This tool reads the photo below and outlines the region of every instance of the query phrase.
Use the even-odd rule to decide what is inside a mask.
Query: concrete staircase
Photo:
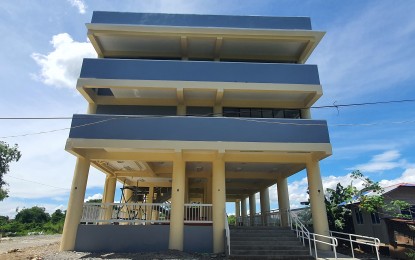
[[[259,226],[257,227],[230,227],[230,237],[231,253],[229,257],[231,259],[315,259],[309,255],[309,248],[303,246],[293,231],[288,228],[272,227],[265,227]]]

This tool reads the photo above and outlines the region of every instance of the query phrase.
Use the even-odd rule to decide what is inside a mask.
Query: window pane
[[[262,117],[265,118],[273,118],[273,113],[272,109],[262,109]]]
[[[261,118],[262,116],[261,109],[254,108],[252,109],[251,110],[251,117],[256,118]]]
[[[273,112],[274,118],[284,118],[284,111],[280,109],[274,109]]]
[[[289,110],[285,110],[285,118],[289,118],[298,119],[300,118],[300,112],[299,110],[295,110],[291,109]]]
[[[228,117],[239,117],[239,108],[223,108],[223,116]]]
[[[251,109],[243,108],[241,108],[240,111],[240,117],[251,117]]]

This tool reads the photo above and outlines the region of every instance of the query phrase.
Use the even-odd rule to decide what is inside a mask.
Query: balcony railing
[[[186,117],[176,116],[172,117],[105,115],[74,115],[69,136],[71,138],[96,139],[144,140],[194,141],[221,142],[256,142],[279,143],[313,143],[326,144],[330,143],[327,124],[326,121],[320,120],[281,119],[275,118],[242,118],[220,117]]]
[[[81,223],[92,224],[102,224],[106,223],[115,224],[135,224],[137,225],[170,223],[171,204],[167,203],[85,203],[83,207],[83,211],[81,219]],[[212,204],[185,204],[184,209],[184,223],[212,223]]]
[[[212,223],[212,204],[185,204],[185,223]]]
[[[206,82],[257,83],[286,84],[320,85],[318,70],[316,65],[302,64],[262,63],[229,62],[197,61],[176,61],[154,60],[124,59],[84,59],[81,71],[80,78],[87,79],[129,80],[141,80],[150,81],[152,80],[173,81]]]
[[[237,218],[237,220],[236,225],[251,226],[280,226],[281,224],[281,215],[279,211],[280,210],[273,210],[266,212],[262,213],[258,213],[253,216],[248,215],[244,217],[241,216]]]

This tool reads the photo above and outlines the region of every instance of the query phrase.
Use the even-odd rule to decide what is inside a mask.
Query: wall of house
[[[385,220],[381,219],[379,224],[374,224],[372,223],[371,214],[367,212],[362,211],[363,220],[363,224],[359,224],[357,223],[356,214],[357,206],[353,206],[352,209],[353,224],[355,229],[355,234],[365,236],[367,236],[379,238],[382,243],[389,243],[389,239],[386,226],[384,221]]]

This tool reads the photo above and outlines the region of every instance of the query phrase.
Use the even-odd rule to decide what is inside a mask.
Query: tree
[[[9,164],[14,161],[16,161],[16,162],[21,158],[21,154],[16,144],[12,147],[11,147],[6,143],[2,141],[0,141],[0,201],[1,201],[8,197],[8,191],[3,187],[8,184],[4,181],[4,175],[8,173],[9,171]]]
[[[353,232],[352,227],[354,225],[347,225],[352,222],[351,210],[343,205],[341,205],[352,201],[353,198],[357,192],[357,189],[351,185],[344,187],[338,182],[335,189],[326,189],[326,194],[325,201],[328,220],[330,229],[332,230],[346,232]]]
[[[48,222],[50,219],[50,214],[45,212],[45,208],[36,206],[35,206],[31,208],[24,209],[17,213],[15,220],[21,223],[38,223],[36,224],[44,223]]]
[[[57,209],[53,214],[52,212],[51,218],[51,222],[54,224],[58,223],[64,220],[65,218],[65,214],[61,211],[63,210]]]

